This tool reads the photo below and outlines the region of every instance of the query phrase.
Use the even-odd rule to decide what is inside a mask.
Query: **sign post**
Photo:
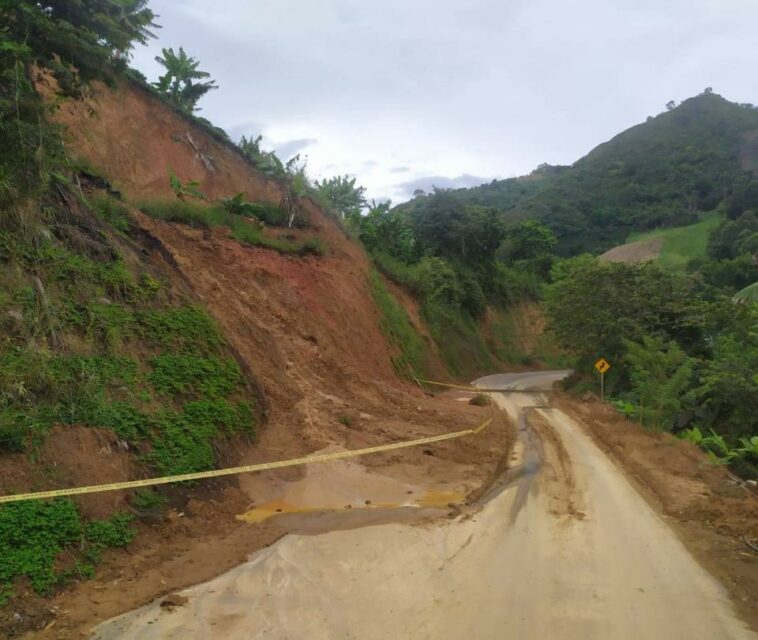
[[[610,364],[604,358],[600,358],[594,365],[595,369],[599,371],[600,375],[600,380],[601,402],[605,401],[604,400],[604,375],[610,368]]]

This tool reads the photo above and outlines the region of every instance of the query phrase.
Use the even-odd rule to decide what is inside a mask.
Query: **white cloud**
[[[426,176],[506,176],[527,173],[539,163],[568,164],[617,132],[662,110],[668,99],[682,100],[710,86],[726,97],[740,102],[758,102],[758,76],[753,72],[758,49],[753,26],[758,23],[758,4],[752,0],[585,0],[571,4],[557,0],[469,0],[463,3],[446,0],[201,0],[151,0],[160,17],[159,41],[136,53],[134,64],[152,78],[158,70],[153,58],[162,46],[183,46],[222,87],[202,100],[203,115],[236,135],[263,133],[267,148],[298,140],[318,140],[307,147],[310,169],[317,178],[340,173],[356,174],[371,196],[405,197],[401,183]],[[398,174],[397,167],[410,167],[411,172]]]

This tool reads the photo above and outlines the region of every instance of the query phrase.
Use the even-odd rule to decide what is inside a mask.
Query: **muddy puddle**
[[[274,517],[290,514],[333,513],[351,510],[363,511],[411,509],[442,509],[457,505],[463,504],[465,496],[462,492],[450,490],[429,490],[424,492],[418,497],[401,502],[388,502],[369,500],[364,500],[362,504],[349,503],[341,507],[337,507],[327,504],[302,504],[294,503],[285,498],[276,499],[263,504],[237,516],[238,520],[250,523],[259,523]]]
[[[465,484],[435,480],[431,487],[429,477],[405,477],[396,470],[385,469],[391,476],[370,471],[357,461],[347,460],[307,467],[304,477],[296,481],[262,482],[260,476],[251,478],[245,489],[248,494],[257,498],[251,508],[236,516],[238,520],[252,524],[260,523],[273,519],[289,532],[306,534],[348,529],[379,524],[421,522],[448,514],[455,515],[468,508],[479,508],[512,485],[519,485],[520,493],[527,491],[538,468],[541,455],[525,422],[522,417],[518,445],[489,484],[484,487],[471,487]]]
[[[463,504],[465,499],[465,487],[446,486],[424,487],[420,482],[404,482],[391,477],[371,472],[355,461],[340,461],[332,464],[309,467],[304,477],[298,481],[276,483],[267,487],[247,486],[248,493],[261,496],[249,510],[237,515],[237,519],[252,524],[259,523],[275,518],[285,525],[295,525],[296,530],[310,529],[318,522],[317,530],[324,525],[334,526],[336,521],[342,520],[352,526],[410,519],[433,514],[438,516],[440,510]]]

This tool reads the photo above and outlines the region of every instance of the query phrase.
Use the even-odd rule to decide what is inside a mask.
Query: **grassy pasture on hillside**
[[[684,227],[663,228],[643,233],[631,233],[626,242],[632,242],[648,240],[654,238],[663,238],[663,245],[660,254],[655,262],[664,268],[683,269],[692,258],[705,257],[708,236],[723,220],[723,216],[716,214],[704,217],[696,223]]]

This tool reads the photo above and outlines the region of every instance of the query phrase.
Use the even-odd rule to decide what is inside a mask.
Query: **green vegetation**
[[[662,227],[684,226],[696,222],[699,216],[724,206],[732,215],[758,194],[757,179],[739,165],[744,133],[758,128],[758,109],[730,102],[708,91],[614,137],[572,165],[564,167],[541,166],[528,177],[494,181],[476,188],[454,191],[455,195],[466,204],[493,207],[508,222],[532,217],[549,226],[558,238],[557,252],[561,255],[572,255],[587,251],[599,253],[624,242],[629,233],[647,231]],[[429,196],[421,195],[404,207],[409,209],[426,207]]]
[[[410,374],[423,374],[425,366],[425,343],[413,327],[405,311],[385,287],[380,275],[373,269],[369,275],[369,283],[374,301],[381,313],[380,326],[391,344],[401,352],[393,358],[393,364],[399,375],[406,377]]]
[[[76,505],[70,499],[58,499],[48,502],[33,501],[10,504],[0,509],[0,547],[4,550],[0,557],[0,604],[4,604],[12,595],[12,584],[17,577],[24,576],[28,578],[33,589],[41,595],[49,595],[54,588],[72,579],[85,579],[91,577],[103,551],[109,548],[124,547],[134,539],[135,531],[129,526],[133,518],[126,514],[117,513],[107,520],[82,521]],[[67,568],[60,569],[56,561],[63,549],[67,551]]]
[[[356,187],[356,179],[345,175],[322,180],[319,184],[317,180],[314,186],[320,197],[322,202],[335,211],[344,219],[359,220],[363,209],[367,205],[364,195],[365,191],[364,187]]]
[[[130,501],[133,507],[138,510],[146,512],[158,512],[165,506],[167,499],[154,489],[140,489],[135,492]]]
[[[704,259],[706,255],[706,248],[709,235],[723,221],[723,217],[717,214],[710,214],[703,217],[700,221],[683,227],[661,228],[652,231],[631,233],[626,242],[646,241],[655,238],[663,238],[663,243],[660,254],[655,262],[665,269],[684,269],[692,259]]]
[[[594,260],[575,260],[574,267],[563,269],[563,275],[547,288],[545,307],[550,326],[562,346],[575,354],[579,371],[590,372],[595,358],[603,356],[613,364],[606,378],[606,390],[613,395],[624,413],[655,429],[677,431],[696,428],[702,433],[712,430],[731,449],[758,432],[758,309],[752,303],[735,304],[727,291],[713,289],[700,278],[664,271],[652,264],[601,264]],[[734,457],[735,471],[748,474],[754,462],[749,456]]]
[[[286,213],[278,214],[274,208],[263,205],[254,205],[248,202],[250,212],[255,212],[256,217],[229,211],[230,205],[205,203],[178,200],[142,203],[139,208],[150,217],[170,222],[175,222],[198,228],[228,227],[231,237],[243,244],[271,249],[281,253],[301,255],[323,255],[326,249],[318,238],[310,238],[297,242],[266,235],[260,222],[261,219],[286,219]]]
[[[227,396],[241,383],[242,376],[237,362],[232,359],[207,358],[191,354],[162,354],[151,359],[152,370],[148,377],[152,386],[158,393],[166,395],[191,394],[206,396]]]
[[[214,80],[203,80],[210,77],[209,73],[198,70],[199,62],[185,53],[184,49],[180,47],[178,53],[171,48],[162,48],[162,56],[156,56],[155,60],[164,67],[166,71],[154,85],[158,92],[165,96],[170,103],[180,110],[188,113],[192,113],[198,110],[197,104],[198,100],[210,91],[218,88]]]
[[[439,191],[426,198],[424,207],[402,207],[391,209],[388,203],[374,204],[363,217],[347,217],[379,269],[388,277],[414,294],[420,302],[422,315],[446,363],[452,372],[460,375],[490,368],[494,365],[492,355],[482,337],[480,326],[488,306],[503,307],[525,300],[538,298],[553,259],[551,253],[556,240],[548,228],[536,222],[527,222],[505,227],[493,209],[465,205],[451,192]]]
[[[166,475],[174,475],[212,469],[216,463],[216,454],[214,442],[224,432],[228,435],[248,432],[252,436],[253,412],[251,405],[241,401],[234,405],[223,399],[209,400],[203,399],[186,403],[181,411],[164,410],[155,416],[155,424],[161,436],[153,441],[153,449],[148,458],[160,473]]]
[[[111,430],[134,451],[143,451],[139,460],[159,473],[172,474],[214,468],[223,443],[233,437],[251,437],[255,432],[257,401],[251,399],[237,362],[227,356],[222,335],[213,320],[199,307],[180,303],[151,273],[131,271],[110,240],[108,234],[129,233],[129,224],[104,228],[99,220],[126,220],[118,204],[100,197],[92,201],[92,213],[82,201],[80,210],[52,211],[34,224],[48,224],[51,232],[25,235],[22,228],[9,226],[0,229],[0,324],[0,452],[28,453],[32,456],[55,424],[89,426]],[[103,549],[128,544],[132,536],[127,517],[117,515],[107,521],[82,523],[72,502],[60,501],[52,503],[23,503],[0,508],[0,545],[5,549],[0,560],[0,592],[4,600],[11,596],[11,584],[17,576],[27,575],[36,590],[47,594],[70,579],[90,577]],[[77,229],[90,229],[89,235],[69,235],[74,220]],[[57,558],[63,549],[71,562],[62,562]]]
[[[698,427],[682,430],[680,437],[699,446],[706,451],[714,464],[735,466],[739,469],[745,471],[753,478],[758,477],[758,435],[751,438],[740,438],[740,446],[731,447],[723,437],[711,430],[708,435],[702,433]]]

